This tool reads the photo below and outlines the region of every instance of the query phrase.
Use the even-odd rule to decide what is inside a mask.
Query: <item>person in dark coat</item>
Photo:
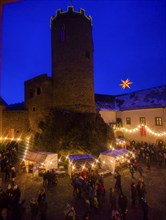
[[[39,204],[40,220],[46,220],[47,216],[47,211],[48,207],[46,199],[45,200],[41,200],[41,202]]]
[[[141,202],[141,198],[143,197],[144,199],[146,192],[145,185],[142,179],[140,179],[137,184],[136,189],[137,187],[137,193],[139,201],[140,204]]]
[[[18,204],[20,200],[21,194],[20,187],[19,189],[18,185],[14,185],[13,190],[13,201]]]
[[[118,192],[122,193],[121,180],[121,176],[117,170],[116,173],[114,177],[116,180],[115,184],[115,188]]]
[[[0,214],[4,208],[7,208],[6,195],[6,194],[2,188],[0,188]]]
[[[111,210],[111,212],[114,208],[115,210],[116,205],[116,201],[115,188],[111,188],[110,191],[109,195],[109,199]]]
[[[127,202],[128,204],[127,198],[122,192],[119,196],[118,200],[118,204],[121,212],[122,218],[124,220],[126,220],[127,208]]]
[[[141,166],[139,166],[137,170],[139,172],[140,176],[141,178],[143,174],[143,170]]]
[[[12,167],[11,170],[11,174],[12,184],[13,186],[16,178],[16,172],[15,167]]]
[[[10,166],[8,162],[5,167],[5,181],[6,181],[10,180]]]
[[[135,207],[136,198],[137,192],[136,184],[133,182],[132,181],[131,188],[131,196],[132,202],[132,206]]]
[[[134,177],[135,179],[134,174],[135,171],[133,165],[130,165],[129,169],[131,174],[131,176],[134,180]]]
[[[14,220],[18,220],[20,216],[19,215],[20,212],[19,207],[19,203],[21,195],[21,192],[18,186],[19,185],[15,185],[13,188],[13,216]]]
[[[37,204],[37,199],[36,198],[32,198],[30,201],[31,216],[31,220],[36,220],[38,215],[39,209],[38,202]]]
[[[147,203],[147,202],[143,196],[141,199],[141,204],[143,211],[143,220],[148,220],[148,213],[149,207]]]
[[[13,190],[11,184],[8,184],[6,192],[6,199],[8,207],[11,206],[12,206],[13,200]]]
[[[42,187],[39,192],[37,202],[38,200],[39,205],[41,203],[39,202],[46,200],[46,196],[45,189],[46,188]]]
[[[13,204],[13,199],[14,195],[13,194],[13,190],[11,184],[8,184],[6,192],[6,196],[7,210],[8,210],[7,213],[7,219],[12,219]]]

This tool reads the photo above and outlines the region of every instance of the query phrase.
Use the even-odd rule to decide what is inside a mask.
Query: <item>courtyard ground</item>
[[[142,166],[144,170],[143,178],[145,183],[147,192],[146,197],[149,207],[149,220],[166,220],[166,167],[160,167],[156,164],[152,164],[151,170],[147,170],[144,164]],[[49,189],[46,189],[47,200],[48,206],[48,211],[47,220],[64,220],[64,212],[67,202],[71,204],[75,207],[78,217],[78,219],[82,219],[85,211],[85,202],[83,198],[80,199],[73,196],[73,190],[69,176],[67,174],[58,177],[58,182],[57,186],[53,186]],[[22,199],[25,199],[25,212],[22,219],[26,220],[30,219],[30,213],[29,202],[31,198],[38,195],[38,192],[42,185],[42,177],[33,177],[32,174],[24,174],[18,173],[16,182],[19,186],[21,190],[22,194]],[[122,177],[122,187],[123,193],[127,196],[128,200],[128,209],[127,220],[143,220],[143,212],[140,206],[138,205],[134,208],[132,208],[131,203],[131,199],[130,186],[132,179],[128,169],[124,168],[120,173]],[[104,184],[106,189],[106,193],[105,202],[102,206],[99,211],[92,219],[95,220],[107,220],[111,219],[110,215],[111,217],[109,202],[109,193],[110,187],[114,187],[115,183],[114,176],[110,174],[104,177]],[[137,182],[139,178],[138,173],[135,173],[135,182]],[[5,188],[7,183],[3,183],[3,188]]]

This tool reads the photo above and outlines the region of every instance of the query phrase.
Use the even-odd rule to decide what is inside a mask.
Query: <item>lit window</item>
[[[155,122],[156,126],[162,126],[162,117],[155,117]]]
[[[129,125],[131,124],[131,119],[132,118],[128,117],[126,119],[126,124]]]
[[[140,124],[146,125],[146,121],[145,117],[140,117]]]

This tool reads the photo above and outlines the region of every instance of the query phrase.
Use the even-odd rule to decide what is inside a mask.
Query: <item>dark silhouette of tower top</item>
[[[81,8],[80,9],[79,11],[74,11],[74,6],[68,6],[68,10],[66,11],[62,11],[62,9],[58,9],[56,12],[56,16],[52,16],[51,19],[52,20],[57,19],[55,18],[59,18],[59,16],[73,16],[77,17],[75,16],[80,16],[80,15],[85,18],[86,18],[88,22],[89,20],[91,24],[92,23],[92,19],[91,16],[89,16],[85,14],[85,10]]]

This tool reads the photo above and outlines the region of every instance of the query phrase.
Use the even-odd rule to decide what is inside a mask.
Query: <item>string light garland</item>
[[[26,156],[29,149],[30,137],[28,137],[24,138],[24,139],[20,137],[16,138],[10,138],[6,136],[5,137],[1,136],[0,139],[0,141],[12,141],[10,142],[14,141],[19,142],[24,141],[26,144],[25,151],[23,156],[23,160],[24,160]]]
[[[133,129],[128,129],[124,127],[114,127],[115,132],[117,130],[121,130],[128,133],[134,133],[140,130],[141,127],[144,126],[146,130],[146,131],[155,136],[159,136],[158,137],[162,136],[166,136],[166,132],[157,133],[152,130],[146,125],[139,125]]]

